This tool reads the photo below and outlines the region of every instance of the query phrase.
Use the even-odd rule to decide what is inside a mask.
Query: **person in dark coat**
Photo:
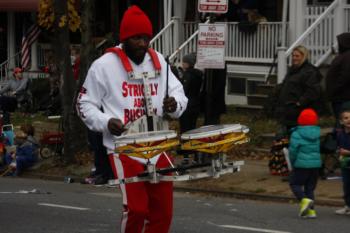
[[[180,118],[180,128],[181,134],[189,130],[196,128],[196,124],[200,111],[200,93],[202,85],[203,75],[202,71],[198,69],[194,68],[196,61],[196,55],[192,53],[191,54],[185,55],[182,60],[182,67],[184,71],[182,78],[182,82],[185,94],[188,99],[187,107],[185,111]]]
[[[226,82],[226,78],[227,68],[225,65],[225,69],[206,69],[206,73],[204,79],[202,96],[202,100],[206,100],[202,104],[204,115],[204,125],[213,125],[220,124],[220,116],[226,112],[225,94]]]
[[[321,101],[321,83],[322,76],[317,68],[308,62],[308,50],[303,46],[297,46],[292,53],[292,65],[288,71],[286,76],[281,84],[278,101],[276,109],[276,115],[283,127],[286,134],[293,126],[294,128],[297,124],[297,118],[302,110],[308,108],[314,108],[316,111],[320,109]]]
[[[332,104],[333,113],[336,119],[337,124],[339,121],[339,113],[342,105],[348,102],[350,103],[350,64],[350,32],[346,33],[343,33],[337,36],[339,51],[339,55],[333,60],[331,65],[327,73],[326,80],[326,91],[328,98]],[[339,124],[336,125],[339,126]]]
[[[83,184],[89,184],[100,185],[107,184],[109,179],[113,179],[114,177],[112,169],[110,164],[106,147],[103,144],[103,137],[101,133],[93,131],[89,129],[88,130],[87,136],[89,145],[94,155],[94,161],[95,171],[88,177],[87,177],[80,182]]]
[[[3,120],[5,124],[10,124],[10,112],[14,112],[17,108],[19,103],[22,103],[28,100],[31,96],[28,89],[29,85],[29,80],[27,77],[23,77],[23,69],[16,67],[13,71],[13,79],[9,79],[9,80],[4,87],[0,89],[0,109],[3,113]]]
[[[180,118],[180,132],[181,134],[185,132],[196,128],[197,120],[200,113],[200,94],[203,78],[203,73],[198,69],[194,68],[196,61],[196,55],[193,53],[185,55],[182,59],[182,64],[183,74],[181,79],[186,97],[188,98],[188,103],[186,109]],[[184,156],[183,164],[189,164],[189,155],[193,152],[183,151],[177,151]]]

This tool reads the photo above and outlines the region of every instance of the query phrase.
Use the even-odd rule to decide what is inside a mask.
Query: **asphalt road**
[[[119,227],[121,204],[121,195],[116,189],[86,185],[31,179],[9,178],[0,178],[0,233],[106,233],[119,232]],[[183,193],[175,193],[175,207],[171,233],[224,233],[228,232],[245,233],[254,232],[277,233],[307,233],[311,232],[324,233],[349,233],[350,221],[350,216],[337,216],[333,214],[335,208],[325,207],[317,207],[319,218],[312,220],[298,219],[297,214],[298,205],[287,203],[258,202],[256,201],[221,198]]]

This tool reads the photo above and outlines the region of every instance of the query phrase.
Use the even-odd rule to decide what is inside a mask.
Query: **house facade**
[[[276,82],[281,82],[285,76],[291,53],[294,47],[301,44],[305,45],[310,51],[311,56],[310,60],[314,65],[319,66],[330,62],[336,48],[336,36],[343,32],[350,32],[350,1],[346,0],[279,0],[272,1],[254,1],[259,3],[256,7],[260,14],[264,16],[267,20],[258,24],[254,31],[248,33],[240,29],[240,22],[226,20],[227,27],[228,31],[225,56],[227,68],[226,104],[248,105],[250,97],[255,98],[265,97],[264,95],[256,94],[256,90],[259,85],[263,85],[270,84],[271,80],[276,79]],[[176,55],[179,61],[182,55],[191,52],[196,51],[196,37],[193,38],[178,46],[182,49]],[[196,32],[198,22],[186,21],[185,18],[180,18],[184,20],[181,26],[183,29],[184,41]]]
[[[21,57],[22,37],[29,20],[30,22],[35,23],[39,4],[39,0],[0,0],[0,80],[8,78],[8,71],[13,69],[14,67],[21,66]],[[150,16],[156,33],[162,28],[164,22],[165,12],[164,8],[167,7],[162,0],[150,0],[146,1],[134,0],[104,0],[95,2],[95,22],[93,26],[93,38],[90,38],[97,44],[107,36],[118,38],[119,24],[123,13],[129,5],[137,4]],[[45,66],[46,59],[50,50],[50,32],[43,30],[38,39],[31,47],[31,64],[28,72],[31,72],[31,76],[34,77],[34,73],[39,73],[42,67]],[[80,44],[80,37],[79,33],[71,33],[71,44]],[[77,9],[80,7],[80,1],[76,0]]]

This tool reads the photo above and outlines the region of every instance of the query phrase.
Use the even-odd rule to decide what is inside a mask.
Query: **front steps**
[[[272,83],[260,83],[256,85],[256,87],[252,93],[248,94],[247,97],[247,104],[245,105],[235,105],[235,108],[239,109],[239,110],[258,113],[262,113],[266,104],[268,98],[270,94],[274,89],[276,85],[277,79],[278,78],[274,75],[268,79]]]

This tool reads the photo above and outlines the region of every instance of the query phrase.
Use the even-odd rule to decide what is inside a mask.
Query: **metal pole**
[[[213,70],[211,69],[205,69],[205,82],[206,87],[205,92],[206,92],[205,101],[205,115],[204,113],[205,120],[204,125],[208,125],[211,120],[212,110],[212,80]]]
[[[213,69],[205,69],[206,77],[206,99],[205,97],[206,102],[205,107],[206,105],[205,112],[205,124],[209,124],[208,123],[212,124],[213,116],[216,113],[213,113],[213,76],[214,74]],[[209,24],[214,23],[214,16],[213,18],[211,13],[208,18]]]

